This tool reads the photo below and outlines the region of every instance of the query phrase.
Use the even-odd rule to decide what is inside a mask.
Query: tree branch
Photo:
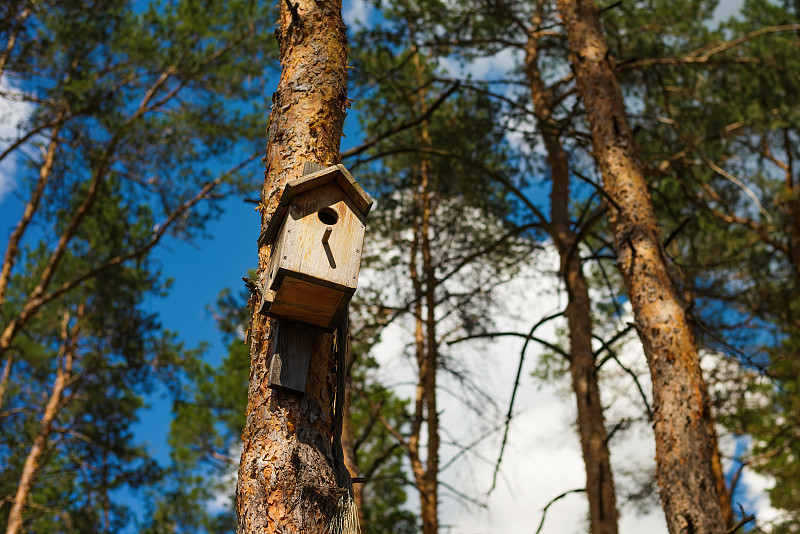
[[[441,106],[448,97],[459,88],[460,84],[457,81],[447,90],[421,114],[414,119],[395,126],[378,135],[372,139],[358,146],[347,150],[340,155],[342,160],[362,153],[385,139],[405,130],[412,128],[428,120],[433,114],[436,109]]]
[[[669,65],[674,66],[692,64],[700,64],[708,62],[713,56],[736,47],[750,40],[767,34],[800,30],[800,24],[788,24],[761,28],[736,39],[725,42],[710,43],[694,50],[684,57],[676,58],[651,58],[632,61],[618,65],[617,70],[626,70],[643,67],[648,67],[654,65]]]
[[[496,486],[498,473],[507,443],[511,420],[513,416],[513,408],[516,395],[519,387],[524,361],[526,351],[531,338],[538,327],[555,318],[563,315],[563,311],[547,316],[539,320],[531,329],[522,348],[511,397],[505,421],[505,428],[500,450],[493,474],[492,486],[487,494],[491,494]]]
[[[558,501],[562,499],[571,494],[584,492],[587,490],[584,488],[580,488],[569,490],[559,495],[554,498],[544,507],[543,512],[542,518],[538,527],[535,534],[540,534],[544,524],[546,517],[547,512],[550,507]]]

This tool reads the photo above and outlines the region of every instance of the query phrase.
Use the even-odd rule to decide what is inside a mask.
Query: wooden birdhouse
[[[262,294],[260,310],[265,315],[323,328],[330,331],[336,328],[357,286],[365,229],[366,216],[372,205],[372,200],[341,164],[324,168],[319,165],[306,163],[303,176],[286,184],[277,209],[259,240],[259,245],[272,244],[272,250]]]

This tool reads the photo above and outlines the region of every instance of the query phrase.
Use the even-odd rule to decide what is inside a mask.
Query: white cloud
[[[566,377],[561,384],[538,384],[529,376],[543,350],[530,344],[510,428],[509,439],[496,489],[486,498],[500,445],[501,432],[496,432],[474,449],[473,453],[441,474],[441,479],[465,494],[485,500],[486,509],[465,505],[452,498],[442,498],[440,517],[443,532],[474,534],[533,532],[538,527],[544,508],[554,497],[585,484],[584,466],[574,423],[576,417],[573,397]],[[667,526],[656,494],[646,501],[653,505],[643,513],[624,503],[621,495],[636,489],[636,481],[651,479],[655,469],[655,445],[651,425],[643,419],[641,395],[628,374],[612,365],[603,367],[601,388],[608,424],[627,418],[639,418],[628,430],[619,433],[611,443],[611,459],[618,493],[619,527],[621,533],[667,534]],[[487,406],[485,416],[481,418],[444,390],[459,390],[459,384],[442,372],[443,392],[438,395],[444,434],[461,443],[472,442],[503,419],[507,406],[523,342],[521,338],[502,337],[488,342],[458,344],[458,358],[480,384],[483,391],[497,400],[498,407]],[[539,256],[513,280],[501,288],[502,309],[495,310],[494,317],[498,330],[527,332],[538,319],[563,308],[566,301],[555,273],[557,258],[554,250]],[[387,384],[399,384],[393,391],[407,398],[411,397],[415,375],[412,361],[402,355],[412,339],[411,325],[397,322],[387,328],[374,352],[380,363],[379,378]],[[565,534],[586,532],[588,507],[585,495],[578,493],[565,496],[548,509],[543,533]],[[777,512],[770,508],[765,492],[771,482],[747,470],[741,483],[747,495],[748,509],[755,512],[760,523],[774,518]],[[650,403],[651,389],[647,365],[634,333],[618,352],[621,362],[638,375],[641,386]],[[556,341],[556,329],[561,323],[554,321],[537,330],[538,336],[551,341]],[[452,446],[444,446],[440,454],[442,466],[458,451]],[[413,509],[418,509],[416,493],[410,492],[409,500]],[[723,444],[730,450],[731,440],[723,438]],[[449,491],[442,487],[441,494],[447,496]]]
[[[441,65],[451,77],[462,79],[470,76],[476,80],[488,80],[505,78],[522,63],[522,52],[516,48],[507,47],[490,56],[473,58],[468,62],[460,61],[456,58],[451,56],[446,57],[441,60]]]
[[[232,461],[222,473],[216,473],[210,483],[221,486],[221,491],[217,492],[211,500],[206,503],[208,510],[211,514],[218,514],[226,511],[230,509],[232,504],[232,499],[236,492],[236,487],[238,472],[238,466],[242,452],[242,443],[238,442],[232,446],[228,452],[228,458]]]
[[[8,148],[18,135],[18,125],[26,119],[32,111],[32,105],[28,103],[20,103],[6,97],[0,97],[0,153]],[[0,164],[0,203],[2,203],[7,194],[16,187],[16,176],[19,167],[18,154],[9,154]],[[0,91],[5,94],[14,91],[5,84],[0,84]]]
[[[738,15],[743,4],[743,0],[720,0],[714,12],[711,24],[711,26],[715,26],[721,22],[726,20],[732,16]]]
[[[366,0],[350,0],[345,6],[342,13],[343,19],[347,27],[352,30],[359,24],[367,25],[369,22],[369,17],[372,9]]]

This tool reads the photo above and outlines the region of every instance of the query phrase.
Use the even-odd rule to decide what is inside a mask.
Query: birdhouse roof
[[[289,181],[285,186],[280,198],[279,205],[270,220],[265,230],[259,238],[259,247],[265,243],[272,243],[289,208],[294,197],[335,181],[340,188],[362,214],[366,216],[373,204],[373,200],[356,181],[342,164],[337,164],[300,177]]]

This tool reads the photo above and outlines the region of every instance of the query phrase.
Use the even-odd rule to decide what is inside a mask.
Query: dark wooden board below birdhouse
[[[269,371],[268,384],[270,388],[293,392],[299,394],[304,394],[305,392],[314,336],[310,328],[284,321],[278,321],[275,343]]]

